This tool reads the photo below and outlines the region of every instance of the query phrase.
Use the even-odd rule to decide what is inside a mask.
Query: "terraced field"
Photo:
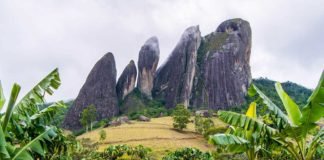
[[[156,157],[159,158],[164,155],[169,151],[175,150],[179,148],[188,147],[194,147],[199,149],[205,151],[213,150],[214,147],[208,144],[208,142],[200,135],[195,132],[194,126],[191,122],[186,129],[182,132],[178,132],[171,127],[173,122],[171,117],[154,118],[149,122],[140,122],[134,121],[130,124],[124,124],[120,126],[98,129],[88,133],[86,133],[78,137],[77,139],[88,138],[94,143],[99,141],[99,131],[103,129],[107,134],[107,139],[100,144],[99,150],[103,150],[105,148],[109,145],[124,144],[133,145],[135,146],[141,144],[147,147],[152,148],[153,152],[152,154]],[[217,119],[214,119],[215,124],[221,126],[225,125]]]

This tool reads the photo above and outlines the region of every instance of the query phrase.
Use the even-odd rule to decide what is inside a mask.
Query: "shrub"
[[[174,152],[168,153],[168,155],[164,157],[163,156],[163,160],[213,160],[213,159],[212,155],[208,152],[203,152],[198,149],[192,148],[182,148],[184,149],[177,150]]]
[[[98,140],[103,141],[105,140],[107,135],[105,129],[104,131],[103,129],[99,131],[99,133],[100,139]]]
[[[152,151],[151,150],[150,148],[147,148],[141,145],[134,147],[130,147],[126,145],[112,145],[105,149],[101,156],[103,159],[115,160],[124,156],[125,155],[127,155],[131,157],[131,159],[136,160],[148,160],[149,158],[149,157],[148,153]]]
[[[128,146],[124,145],[113,145],[106,148],[102,154],[102,158],[108,159],[111,160],[115,160],[120,157],[121,157],[127,152],[128,148]]]
[[[141,145],[137,146],[132,148],[131,146],[127,152],[128,155],[132,157],[132,159],[141,160],[148,160],[149,158],[148,154],[152,151],[150,148],[145,147]]]
[[[186,125],[190,122],[189,121],[191,115],[189,111],[190,110],[188,110],[182,105],[178,104],[173,112],[173,126],[175,129],[182,130],[188,126]]]

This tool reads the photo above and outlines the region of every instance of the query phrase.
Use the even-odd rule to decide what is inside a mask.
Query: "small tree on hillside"
[[[96,109],[94,105],[91,105],[89,106],[83,110],[81,114],[81,118],[80,121],[82,125],[86,128],[86,132],[88,132],[88,129],[90,125],[90,130],[92,130],[92,124],[94,120],[95,122],[96,118]]]
[[[103,129],[99,131],[99,133],[100,139],[98,140],[103,141],[105,140],[107,135],[105,129],[104,131]]]
[[[184,105],[180,104],[178,104],[174,110],[173,113],[173,126],[175,129],[182,130],[188,126],[186,125],[190,122],[189,121],[191,115],[189,111],[189,110],[186,109]]]

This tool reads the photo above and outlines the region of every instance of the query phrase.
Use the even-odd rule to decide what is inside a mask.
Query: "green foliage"
[[[112,160],[116,160],[117,158],[122,157],[126,152],[127,154],[127,152],[129,148],[127,145],[112,145],[105,149],[103,153],[102,152],[102,157],[106,159]]]
[[[145,115],[143,116],[154,118],[162,116],[166,116],[170,115],[168,110],[164,107],[163,103],[157,100],[148,98],[144,95],[142,95],[138,88],[135,88],[130,94],[126,96],[124,100],[120,102],[120,114],[125,115],[126,115],[132,120],[139,119],[137,118],[141,115]]]
[[[99,138],[100,136],[99,140],[101,141],[104,141],[106,139],[107,135],[105,130],[100,130],[99,133]]]
[[[266,107],[267,110],[266,115],[262,116],[263,122],[257,120],[255,105],[251,105],[246,115],[225,111],[218,111],[219,118],[230,125],[234,126],[231,134],[219,134],[212,136],[211,141],[215,144],[227,146],[227,150],[234,151],[245,152],[249,159],[256,159],[260,149],[268,153],[272,154],[277,152],[276,148],[280,148],[288,153],[291,158],[299,160],[309,160],[314,158],[320,152],[323,145],[324,131],[322,128],[310,141],[309,138],[310,134],[316,126],[317,121],[324,116],[324,71],[323,73],[317,87],[309,98],[306,105],[300,111],[300,108],[289,95],[285,92],[280,83],[276,83],[275,86],[277,92],[288,115],[287,115],[268,97],[257,87],[252,84],[249,89],[249,95],[254,97],[259,105]]]
[[[205,153],[197,149],[193,148],[182,148],[184,149],[177,150],[174,152],[168,153],[168,155],[164,157],[163,156],[163,160],[213,160],[213,159],[212,155],[208,152],[205,152]]]
[[[203,135],[204,137],[204,138],[208,139],[210,135],[212,135],[218,133],[223,133],[228,129],[225,127],[217,127],[215,126],[213,121],[209,118],[204,118],[200,116],[195,116],[194,122],[195,124],[195,128],[196,132],[197,132]]]
[[[129,147],[127,153],[130,157],[131,155],[131,159],[136,160],[149,160],[150,158],[149,159],[149,154],[152,150],[149,148],[147,148],[141,145],[139,145],[135,147]]]
[[[57,89],[61,83],[57,69],[56,69],[48,75],[42,80],[17,103],[16,102],[21,87],[17,84],[13,85],[6,112],[2,115],[0,115],[1,122],[0,131],[0,159],[13,159],[19,160],[24,159],[28,160],[45,158],[54,153],[67,154],[67,151],[63,148],[56,145],[64,137],[60,129],[50,125],[55,116],[58,115],[59,111],[66,106],[61,102],[57,102],[45,109],[40,109],[39,106],[43,105],[45,101],[44,96],[47,94],[53,94],[53,89]],[[0,83],[0,108],[3,107],[5,100]]]
[[[178,104],[174,110],[173,113],[173,126],[175,129],[182,130],[188,126],[186,125],[190,122],[189,121],[191,115],[190,111],[185,108],[184,105]]]
[[[86,128],[86,133],[88,130],[90,124],[90,130],[92,130],[93,125],[93,121],[97,120],[96,119],[96,109],[94,105],[91,105],[86,108],[84,109],[83,110],[81,114],[81,118],[80,121],[82,125]]]
[[[312,90],[306,88],[295,83],[287,81],[289,82],[286,82],[282,83],[282,87],[287,93],[296,103],[298,106],[302,106],[306,105],[308,97],[311,95],[312,91]],[[257,87],[271,99],[273,103],[277,106],[282,109],[284,109],[284,108],[283,104],[282,104],[279,96],[276,91],[275,86],[275,81],[270,80],[266,78],[260,78],[256,79],[253,79],[253,84]],[[250,99],[250,97],[247,98]]]
[[[117,159],[122,157],[125,155],[126,155],[130,156],[132,160],[148,160],[149,158],[149,152],[151,152],[151,149],[149,148],[144,147],[141,145],[135,147],[131,147],[126,145],[112,145],[105,149],[103,153],[101,153],[101,158],[106,159],[113,160],[117,160]]]

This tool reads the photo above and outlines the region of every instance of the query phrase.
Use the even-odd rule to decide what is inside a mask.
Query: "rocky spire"
[[[159,43],[157,37],[153,37],[149,38],[141,48],[140,53],[139,51],[138,68],[138,77],[137,86],[141,93],[145,95],[149,98],[152,98],[152,94],[153,82],[155,73],[159,60],[159,53],[160,55],[159,47]]]
[[[136,78],[137,74],[137,70],[135,64],[133,60],[131,60],[127,66],[125,68],[118,80],[116,88],[117,96],[120,101],[124,99],[130,92],[132,92],[135,87]]]
[[[249,23],[241,19],[232,19],[224,22],[218,27],[216,31],[204,37],[199,48],[198,53],[197,64],[198,68],[194,83],[194,88],[192,94],[191,105],[194,107],[200,107],[218,109],[242,104],[245,100],[245,96],[251,80],[251,74],[249,62],[251,51],[251,29]]]
[[[97,111],[97,120],[100,120],[106,118],[112,117],[118,115],[119,111],[118,107],[116,89],[116,68],[115,61],[114,57],[112,53],[107,53],[98,61],[92,69],[88,76],[77,97],[68,112],[63,123],[63,127],[68,129],[75,130],[83,128],[80,123],[80,117],[83,110],[90,105],[94,105]]]
[[[154,78],[154,82],[153,97],[157,99],[165,101],[165,104],[167,108],[175,107],[176,104],[181,103],[188,107],[189,103],[189,100],[191,92],[195,71],[197,55],[197,51],[200,44],[201,38],[199,26],[193,26],[186,29],[182,35],[180,40],[171,54],[166,63],[159,68]]]

